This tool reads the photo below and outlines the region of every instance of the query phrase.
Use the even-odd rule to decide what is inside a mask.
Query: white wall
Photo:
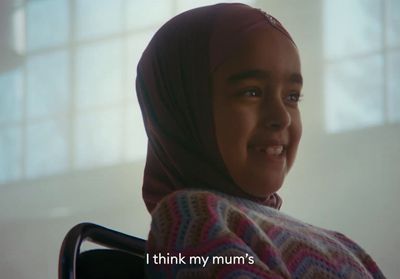
[[[142,174],[144,165],[142,161],[138,163],[132,163],[105,168],[100,168],[95,170],[75,172],[57,176],[4,185],[2,188],[0,217],[2,221],[13,223],[15,221],[25,220],[26,218],[38,220],[42,218],[51,219],[56,219],[69,217],[82,213],[89,217],[93,212],[102,211],[106,212],[113,210],[131,206],[140,217],[147,214],[141,196],[141,190]],[[147,228],[142,228],[138,227],[134,231],[142,237],[147,234]],[[119,221],[116,215],[116,219],[110,220],[111,223]]]
[[[399,258],[400,242],[400,205],[398,201],[400,194],[400,124],[390,124],[334,134],[327,133],[324,124],[324,101],[323,88],[324,76],[321,9],[322,1],[309,0],[303,1],[288,0],[284,1],[275,0],[273,1],[258,1],[267,10],[281,20],[294,37],[301,54],[304,79],[304,101],[300,104],[303,121],[303,136],[296,162],[280,193],[284,200],[282,210],[298,218],[313,224],[345,233],[372,255],[388,278],[396,278],[400,276]]]
[[[144,163],[140,162],[89,171],[73,173],[31,181],[2,185],[0,199],[0,277],[10,279],[33,278],[57,278],[58,252],[62,241],[68,230],[78,223],[83,222],[92,222],[146,239],[149,228],[150,218],[141,199],[141,182]]]
[[[400,124],[389,124],[335,134],[325,133],[323,82],[324,75],[322,33],[322,3],[318,0],[257,1],[256,6],[262,7],[281,20],[292,34],[301,52],[305,83],[304,90],[305,99],[301,105],[304,127],[303,138],[296,163],[281,192],[284,199],[283,211],[315,225],[343,232],[361,244],[376,260],[388,278],[400,278],[399,256],[397,252],[400,248],[400,205],[398,201],[400,176]],[[29,180],[20,180],[0,185],[0,277],[10,279],[33,278],[56,278],[58,251],[65,233],[76,223],[86,221],[95,222],[137,236],[146,237],[150,220],[141,198],[141,183],[144,161],[134,163],[123,163],[91,170],[73,171],[63,174]],[[0,53],[2,67],[11,67],[17,58],[6,52],[7,47],[1,44]],[[0,13],[0,24],[6,15]],[[5,38],[3,27],[0,42]]]

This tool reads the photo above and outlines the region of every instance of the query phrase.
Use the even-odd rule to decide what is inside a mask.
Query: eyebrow
[[[301,74],[295,73],[291,75],[290,74],[289,81],[292,83],[297,83],[301,85],[303,85],[303,78]]]
[[[255,69],[253,70],[249,70],[233,74],[230,76],[229,76],[227,80],[232,83],[234,83],[242,80],[251,78],[262,79],[269,77],[269,73],[268,72],[261,70]]]
[[[256,69],[252,69],[254,70],[249,70],[233,74],[229,76],[227,80],[231,83],[235,83],[245,79],[253,78],[258,79],[265,79],[269,77],[270,77],[270,73],[267,71]],[[303,79],[300,73],[294,73],[289,76],[289,82],[293,83],[297,83],[301,85],[303,84]]]

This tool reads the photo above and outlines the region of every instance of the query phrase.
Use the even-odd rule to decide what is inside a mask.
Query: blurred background
[[[154,32],[169,18],[189,8],[220,2],[193,0],[0,0],[0,277],[10,279],[33,278],[57,278],[58,252],[64,235],[76,222],[91,221],[146,239],[151,219],[141,199],[141,185],[147,141],[134,89],[137,61]],[[300,51],[305,82],[301,107],[304,127],[303,138],[296,163],[280,193],[284,200],[282,211],[315,225],[341,231],[357,241],[374,257],[388,278],[400,278],[400,188],[400,1],[392,0],[265,0],[243,2],[263,9],[280,19],[294,37]]]

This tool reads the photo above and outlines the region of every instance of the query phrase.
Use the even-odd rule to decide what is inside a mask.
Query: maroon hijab
[[[261,11],[242,4],[219,4],[191,10],[174,17],[158,30],[141,57],[137,70],[136,89],[148,138],[148,147],[143,186],[143,198],[150,213],[163,197],[176,190],[188,188],[211,189],[233,195],[251,199],[278,209],[282,201],[276,193],[265,199],[250,196],[242,191],[235,183],[226,168],[218,149],[214,126],[212,103],[211,77],[214,70],[238,49],[252,31],[273,26],[291,39],[289,34],[275,18]]]

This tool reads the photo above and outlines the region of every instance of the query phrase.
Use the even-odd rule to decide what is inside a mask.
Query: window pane
[[[387,22],[388,26],[387,31],[388,31],[387,35],[388,41],[389,46],[400,46],[400,2],[397,0],[387,0]]]
[[[20,126],[15,127],[11,126],[12,127],[2,127],[0,130],[0,183],[5,183],[21,178],[21,168],[22,150],[21,146],[22,142],[22,135]]]
[[[324,12],[323,16],[324,24],[324,42],[325,56],[330,59],[357,54],[365,53],[378,50],[382,47],[382,39],[381,0],[353,0],[355,1],[339,0],[334,1],[328,0],[324,0]]]
[[[325,101],[327,128],[329,132],[337,132],[382,124],[384,120],[383,103],[383,57],[377,55],[366,58],[331,64],[327,68],[325,87]]]
[[[108,105],[120,102],[123,95],[122,84],[122,63],[121,40],[113,40],[113,41],[100,44],[96,44],[82,47],[78,50],[77,57],[77,69],[75,70],[77,85],[77,96],[76,96],[78,108],[83,109],[104,105]]]
[[[171,0],[154,0],[150,1],[127,1],[126,4],[127,5],[126,14],[127,24],[129,29],[135,29],[142,28],[147,26],[151,26],[163,24],[166,21],[172,16],[172,5]]]
[[[28,49],[31,50],[41,48],[54,46],[66,43],[69,35],[69,21],[68,23],[69,15],[68,4],[67,0],[42,0],[38,1],[27,1],[27,41]]]
[[[142,54],[144,50],[148,44],[154,32],[147,32],[145,33],[136,34],[136,35],[129,38],[127,43],[128,47],[127,60],[127,69],[125,72],[127,84],[128,92],[129,95],[135,95],[136,100],[135,87],[135,81],[137,73],[137,65]]]
[[[388,101],[389,117],[389,121],[394,122],[400,122],[400,53],[398,50],[397,52],[389,53],[388,58]]]
[[[131,102],[126,115],[125,124],[126,130],[125,147],[124,154],[126,160],[133,160],[131,161],[143,160],[146,158],[147,150],[147,138],[139,105],[137,102]]]
[[[83,39],[109,35],[118,32],[122,29],[122,0],[76,0],[76,6],[77,28],[76,33],[79,39]]]
[[[11,55],[14,59],[22,61],[26,53],[27,45],[26,47],[27,41],[27,36],[29,36],[26,31],[27,27],[26,18],[26,8],[23,6],[17,8],[13,11],[12,18],[12,39],[10,38],[12,41],[11,46],[15,53]],[[18,54],[19,55],[18,59],[14,54]]]
[[[22,111],[22,76],[20,70],[15,70],[13,71],[7,72],[0,74],[0,124],[7,123],[20,120]]]
[[[111,109],[103,112],[82,114],[78,116],[76,125],[75,138],[75,152],[76,164],[78,168],[94,167],[96,166],[109,165],[120,162],[121,146],[122,120],[122,111],[119,109]]]
[[[69,103],[69,84],[68,57],[66,51],[59,51],[43,55],[33,56],[28,60],[27,67],[27,94],[28,100],[27,104],[28,118],[46,116],[56,113],[63,113],[68,109]]]
[[[55,118],[36,123],[32,123],[27,126],[26,173],[29,178],[40,177],[40,176],[54,174],[62,172],[66,170],[68,166],[68,136],[67,122],[65,118],[58,119]]]

